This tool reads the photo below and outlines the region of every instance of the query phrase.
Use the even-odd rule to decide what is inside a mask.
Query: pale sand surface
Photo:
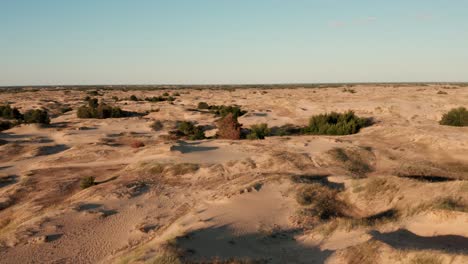
[[[78,119],[74,111],[59,115],[57,108],[65,104],[75,109],[84,103],[85,91],[46,91],[14,93],[0,93],[0,102],[8,102],[22,110],[44,106],[54,114],[50,126],[22,125],[0,133],[0,139],[8,142],[0,146],[0,219],[0,263],[155,263],[166,244],[176,245],[186,261],[208,261],[214,259],[250,259],[271,263],[413,263],[414,259],[428,256],[442,261],[434,263],[468,263],[468,212],[430,207],[440,198],[452,197],[468,205],[468,128],[442,126],[438,124],[442,114],[455,107],[468,106],[468,88],[454,85],[403,86],[393,85],[360,85],[353,87],[356,93],[343,92],[342,88],[296,89],[178,90],[181,94],[173,104],[125,101],[113,102],[112,97],[127,98],[134,94],[141,98],[161,95],[165,91],[103,91],[100,97],[127,110],[141,112],[159,109],[144,116],[114,119]],[[239,105],[249,113],[239,118],[244,127],[265,122],[271,127],[289,124],[304,126],[311,115],[334,111],[354,110],[358,116],[374,118],[375,124],[354,135],[342,136],[295,136],[235,141],[216,139],[193,141],[170,141],[161,136],[167,134],[177,120],[187,120],[215,128],[214,114],[192,111],[201,100],[211,104]],[[400,215],[397,219],[379,222],[373,225],[351,224],[351,219],[332,220],[306,226],[297,221],[300,205],[295,201],[297,190],[305,184],[292,179],[302,175],[317,175],[322,183],[339,189],[339,198],[346,202],[349,215],[352,219],[360,219],[393,209]],[[373,169],[363,177],[357,179],[346,165],[330,156],[329,151],[335,148],[348,149],[363,159]],[[79,186],[80,178],[93,175],[99,184],[83,191]],[[435,182],[398,177],[398,175],[437,176],[443,180]],[[153,131],[150,126],[154,120],[161,120],[166,125],[162,131]],[[198,165],[180,173],[176,169],[188,163]],[[146,146],[137,149],[130,146],[133,140],[142,141]],[[153,167],[164,166],[164,172],[155,173]],[[358,261],[364,254],[370,262]],[[377,191],[369,188],[378,182]]]

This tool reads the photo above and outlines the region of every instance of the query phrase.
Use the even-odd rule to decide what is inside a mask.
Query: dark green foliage
[[[17,108],[13,107],[13,108],[9,105],[0,105],[0,116],[1,118],[10,119],[22,119],[22,115]]]
[[[242,110],[239,106],[211,105],[210,105],[205,102],[199,102],[197,108],[200,109],[208,109],[217,116],[224,118],[226,116],[231,113],[235,119],[243,115],[248,112]]]
[[[257,139],[265,139],[265,137],[270,135],[270,129],[269,129],[267,124],[263,123],[262,124],[254,125],[250,128],[250,132],[247,136],[247,139],[252,139],[250,140]]]
[[[175,101],[175,98],[171,96],[166,97],[160,96],[157,97],[155,96],[151,97],[147,97],[146,96],[145,101],[154,102],[159,102],[168,101],[170,102]]]
[[[365,118],[360,118],[355,115],[353,111],[349,111],[344,113],[340,113],[332,112],[328,114],[322,114],[311,117],[308,127],[304,128],[303,131],[306,134],[339,135],[345,135],[358,133],[361,128],[365,127],[370,125],[370,121]]]
[[[169,96],[169,93],[165,92],[164,91],[163,96]]]
[[[88,102],[88,106],[92,108],[96,108],[98,105],[98,99],[94,98],[89,98],[88,100],[84,100]]]
[[[209,109],[210,106],[205,102],[199,102],[197,108],[200,109]]]
[[[101,102],[101,103],[94,107],[90,105],[88,106],[82,106],[78,108],[77,113],[77,117],[80,118],[96,118],[100,119],[111,118],[117,118],[124,117],[128,116],[128,113],[122,110],[121,108],[117,107],[113,107],[108,105]]]
[[[112,96],[112,98],[115,102],[119,101],[119,98],[116,96]]]
[[[181,121],[177,126],[178,132],[182,134],[184,136],[191,140],[197,140],[204,139],[205,137],[204,133],[201,127],[199,126],[195,126],[194,123],[187,121]]]
[[[7,130],[15,126],[14,125],[12,122],[6,121],[0,121],[0,131]]]
[[[439,123],[442,125],[455,126],[461,127],[464,126],[468,126],[468,112],[465,107],[458,107],[460,108],[455,108],[450,110],[448,113],[444,114],[442,118]]]
[[[279,127],[275,127],[271,129],[271,135],[278,136],[285,136],[298,135],[302,134],[302,128],[291,124],[287,124]]]
[[[173,96],[180,96],[180,93],[176,92],[171,95]]]
[[[31,123],[48,124],[50,123],[50,119],[47,111],[39,109],[31,109],[33,110],[29,110],[24,113],[24,122],[27,123]]]
[[[224,117],[231,113],[235,119],[245,114],[247,112],[242,110],[241,109],[239,106],[228,106],[222,105],[220,106],[210,106],[210,110],[215,113],[216,116]]]
[[[135,95],[131,95],[130,98],[131,101],[139,101],[139,100]]]
[[[98,91],[92,90],[94,91],[88,91],[87,94],[93,96],[98,96],[99,95]]]
[[[91,176],[87,177],[85,177],[81,179],[80,183],[80,187],[83,189],[85,189],[95,185],[96,184],[95,182],[95,178]]]

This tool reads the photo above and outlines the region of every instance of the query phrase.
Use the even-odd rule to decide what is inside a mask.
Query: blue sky
[[[419,81],[468,81],[468,0],[354,0],[268,0],[93,0],[0,0],[0,85],[95,84],[195,84],[218,83],[294,83],[339,82]]]

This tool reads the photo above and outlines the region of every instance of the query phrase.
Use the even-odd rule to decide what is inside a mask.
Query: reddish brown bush
[[[145,146],[146,145],[142,142],[137,140],[133,140],[135,141],[132,141],[130,145],[131,145],[132,148],[140,148]]]
[[[237,120],[232,113],[228,113],[224,118],[220,119],[217,123],[218,130],[217,134],[219,138],[225,139],[238,140],[241,138],[241,126],[242,126]]]

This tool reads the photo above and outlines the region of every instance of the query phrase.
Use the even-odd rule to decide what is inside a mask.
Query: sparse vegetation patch
[[[439,123],[442,125],[452,126],[456,126],[460,127],[464,126],[468,126],[468,112],[465,107],[458,107],[460,108],[455,108],[449,111],[448,113],[444,114],[442,118]]]
[[[303,129],[304,134],[329,135],[346,135],[358,133],[360,129],[370,125],[371,124],[370,120],[365,118],[361,118],[355,115],[353,111],[349,111],[344,113],[340,113],[332,112],[328,114],[322,114],[311,117],[309,124],[310,125]]]

